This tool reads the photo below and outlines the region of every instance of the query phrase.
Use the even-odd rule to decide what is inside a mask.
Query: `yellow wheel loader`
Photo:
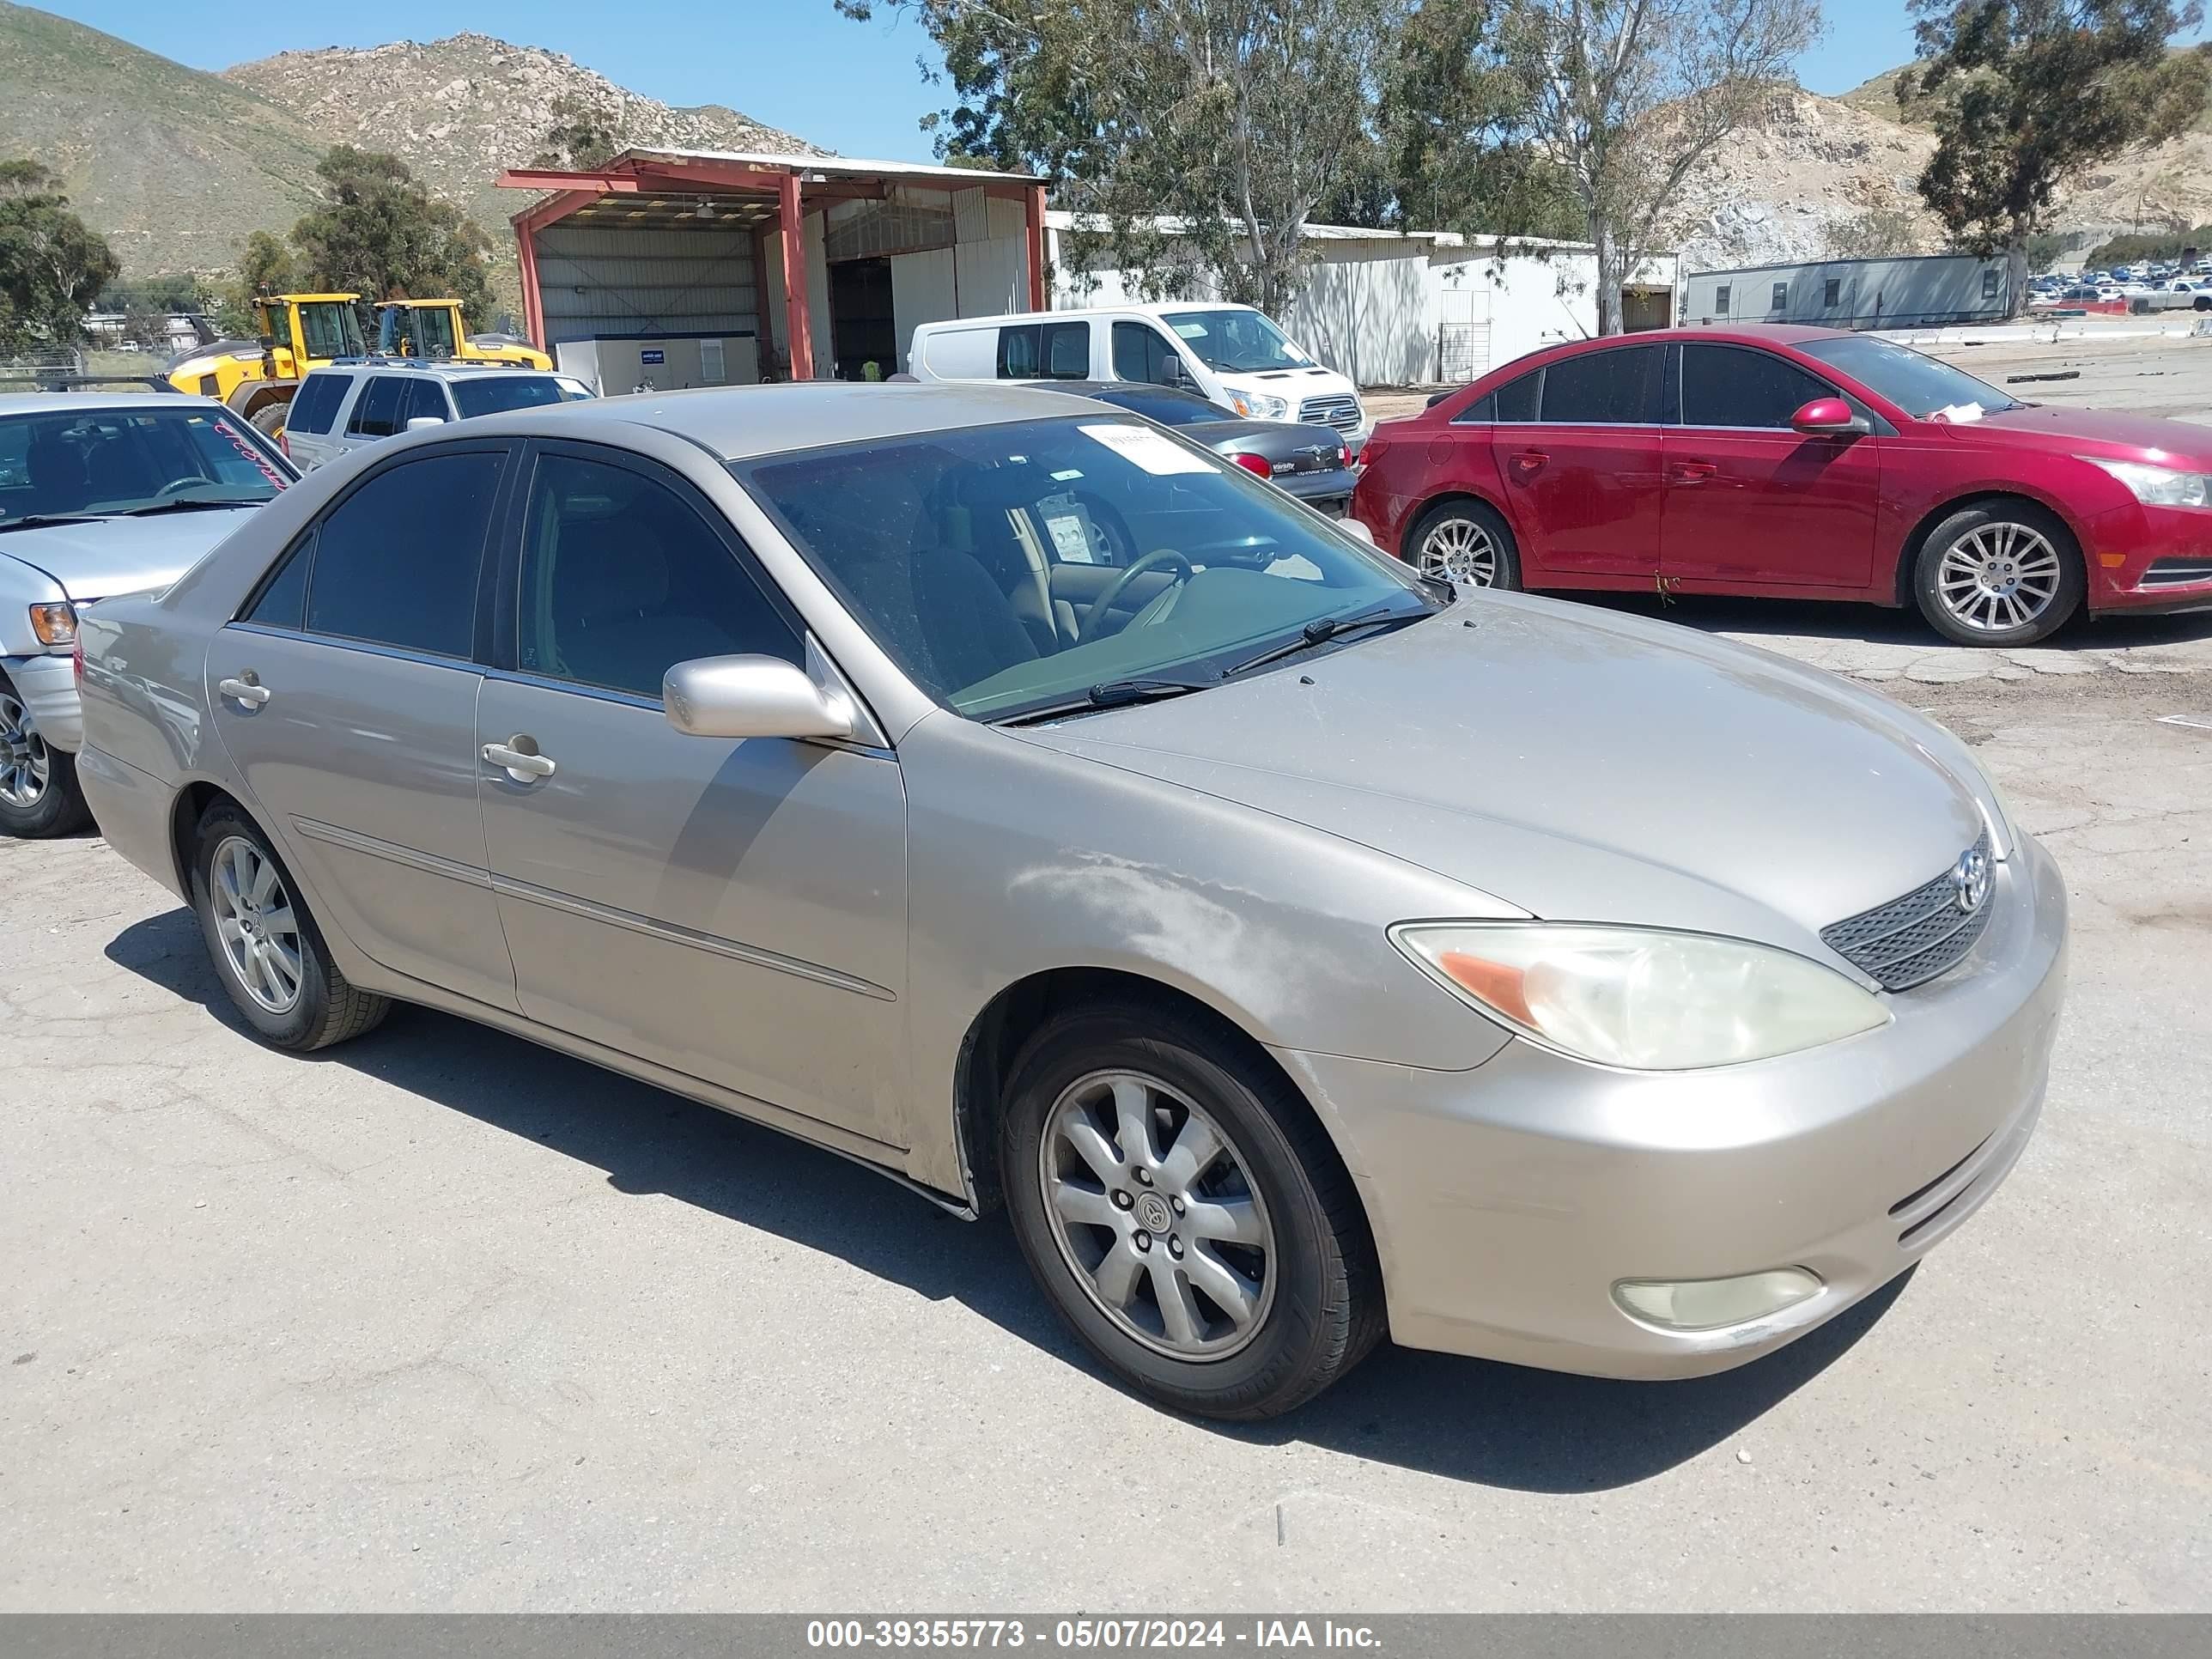
[[[167,380],[177,391],[216,398],[272,438],[280,432],[291,398],[307,372],[337,359],[363,356],[366,351],[356,293],[263,294],[252,301],[258,342],[216,340],[187,350],[168,366]]]
[[[463,331],[461,302],[453,299],[389,301],[378,305],[378,354],[436,361],[494,363],[550,372],[553,367],[551,357],[511,337],[490,335],[467,336]]]

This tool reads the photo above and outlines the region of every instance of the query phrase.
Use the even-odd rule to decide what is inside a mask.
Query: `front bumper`
[[[2193,577],[2197,571],[2212,568],[2212,510],[2131,503],[2089,520],[2084,552],[2089,567],[2088,605],[2093,613],[2160,614],[2212,609],[2212,574],[2192,580],[2172,580],[2177,573]]]
[[[51,747],[71,752],[80,750],[83,740],[82,715],[71,657],[41,654],[33,656],[0,658],[0,670],[15,687],[39,732]]]
[[[1979,1207],[2005,1177],[2030,1136],[2041,1106],[2064,977],[2067,901],[2055,865],[2027,840],[2000,870],[1993,902],[2000,906],[1972,954],[1937,981],[1890,998],[1892,1024],[1844,1042],[1768,1061],[1684,1074],[1632,1073],[1576,1062],[1516,1039],[1472,1072],[1448,1073],[1290,1051],[1278,1054],[1335,1125],[1381,1249],[1392,1335],[1401,1344],[1601,1376],[1664,1379],[1721,1371],[1774,1350],[1824,1322],[1894,1278]],[[1809,1270],[1823,1282],[1817,1294],[1768,1316],[1715,1330],[1674,1332],[1629,1316],[1613,1297],[1621,1280],[1708,1280],[1790,1267]]]

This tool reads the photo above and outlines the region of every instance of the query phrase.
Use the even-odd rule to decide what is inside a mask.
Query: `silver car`
[[[1235,465],[1121,411],[1024,388],[817,385],[692,392],[526,411],[398,437],[322,467],[162,596],[98,606],[85,622],[86,790],[112,846],[195,907],[224,989],[265,1039],[301,1051],[369,1031],[394,998],[460,1013],[771,1125],[874,1167],[964,1216],[1004,1206],[1042,1291],[1102,1361],[1163,1404],[1231,1419],[1283,1412],[1342,1376],[1377,1340],[1617,1377],[1717,1371],[1788,1343],[1900,1273],[1990,1196],[2033,1128],[2061,995],[2066,923],[2062,882],[1956,739],[1894,703],[1757,652],[1613,613],[1424,581]]]
[[[251,424],[207,398],[164,394],[74,392],[0,395],[0,836],[55,836],[82,827],[87,817],[72,760],[80,740],[77,691],[72,661],[78,619],[85,608],[115,595],[167,586],[298,474]]]

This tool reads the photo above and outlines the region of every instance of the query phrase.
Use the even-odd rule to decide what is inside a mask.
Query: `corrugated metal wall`
[[[1838,260],[1696,273],[1685,279],[1683,321],[1691,324],[1783,322],[1843,328],[1929,326],[2002,319],[2008,313],[2005,260],[1961,255],[1862,260]],[[1720,290],[1728,289],[1727,305],[1721,304]]]
[[[548,343],[609,335],[727,336],[757,332],[759,304],[752,232],[739,225],[714,222],[678,229],[632,228],[588,228],[558,222],[536,233],[538,275]]]

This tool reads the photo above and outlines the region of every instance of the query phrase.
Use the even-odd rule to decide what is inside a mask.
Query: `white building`
[[[1288,335],[1328,365],[1364,386],[1464,382],[1542,345],[1596,333],[1595,258],[1590,245],[1529,239],[1468,238],[1449,232],[1397,232],[1318,224],[1304,228],[1311,264],[1300,294],[1276,319]],[[1147,297],[1201,300],[1221,297],[1198,275],[1165,295],[1148,295],[1121,270],[1079,264],[1072,252],[1076,216],[1055,210],[1044,215],[1054,309],[1113,304]],[[1680,259],[1667,253],[1649,259],[1624,289],[1624,314],[1631,329],[1664,326],[1673,319]]]

